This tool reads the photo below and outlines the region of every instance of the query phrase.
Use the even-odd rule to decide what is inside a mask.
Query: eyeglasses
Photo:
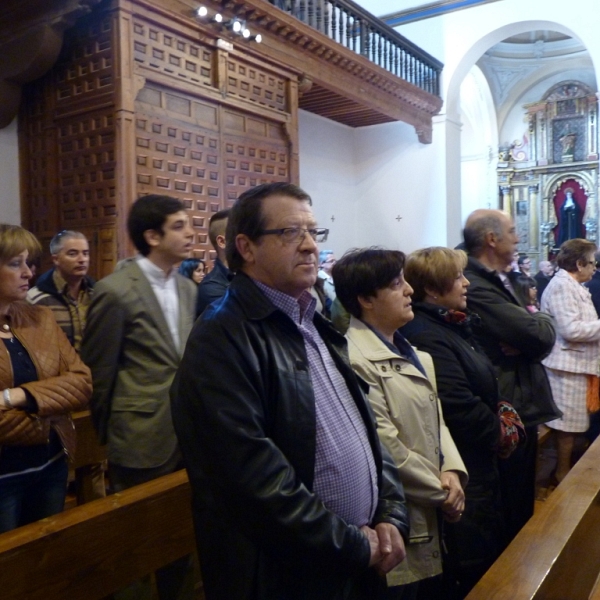
[[[316,242],[325,242],[328,236],[329,230],[325,228],[311,228],[309,229],[297,227],[289,227],[287,228],[280,228],[260,231],[258,236],[267,235],[278,235],[284,243],[301,243],[307,234]]]

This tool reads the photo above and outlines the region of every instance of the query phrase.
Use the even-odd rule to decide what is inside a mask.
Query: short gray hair
[[[474,219],[470,224],[468,221],[464,229],[463,234],[465,244],[465,248],[468,254],[476,257],[481,255],[485,247],[486,241],[486,235],[491,232],[500,237],[502,234],[502,213],[499,212],[495,214],[490,214]]]
[[[72,239],[83,239],[87,241],[87,237],[82,233],[77,231],[69,230],[63,230],[56,234],[52,239],[49,246],[51,255],[57,255],[63,247],[65,241]]]

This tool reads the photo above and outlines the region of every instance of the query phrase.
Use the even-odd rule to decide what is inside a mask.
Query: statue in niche
[[[577,135],[573,133],[568,133],[559,138],[562,146],[561,162],[573,162],[574,158],[575,143],[576,141]]]
[[[568,240],[576,238],[583,238],[581,209],[575,201],[573,197],[573,189],[568,187],[565,191],[565,199],[557,215],[558,225],[558,230],[556,242],[556,247],[560,247],[562,243]]]

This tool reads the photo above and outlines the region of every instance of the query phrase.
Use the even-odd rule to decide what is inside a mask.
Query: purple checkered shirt
[[[326,345],[318,333],[313,322],[316,302],[309,292],[304,292],[298,300],[257,281],[252,280],[274,305],[293,320],[303,337],[315,399],[316,417],[316,451],[313,489],[328,509],[342,518],[348,523],[360,527],[371,522],[377,505],[378,494],[377,471],[365,425],[343,377],[337,368]]]

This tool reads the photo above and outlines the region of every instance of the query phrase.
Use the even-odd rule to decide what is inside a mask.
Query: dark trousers
[[[498,464],[500,476],[502,501],[505,520],[507,539],[509,543],[517,534],[533,514],[535,498],[535,483],[537,448],[537,426],[526,426],[527,439],[525,443],[518,447],[508,459],[500,459]]]
[[[155,574],[159,600],[192,600],[194,596],[194,590],[192,557],[187,555],[157,570]],[[116,493],[129,488],[149,481],[183,468],[178,455],[159,467],[148,469],[135,469],[109,463],[109,475],[112,488]],[[150,578],[148,577],[134,583],[113,595],[116,600],[144,600],[152,598]]]
[[[62,456],[39,471],[10,476],[0,480],[0,534],[49,516],[62,512],[66,496],[68,470],[66,457]]]

